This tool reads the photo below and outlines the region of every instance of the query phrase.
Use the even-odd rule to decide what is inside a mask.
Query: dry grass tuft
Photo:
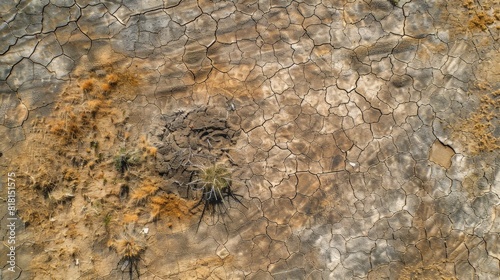
[[[131,195],[131,199],[136,202],[139,203],[143,202],[151,196],[154,195],[159,188],[158,184],[154,182],[147,180],[147,181],[142,184],[142,185],[135,189],[133,191]]]
[[[142,156],[143,160],[147,160],[149,158],[156,159],[157,155],[157,148],[153,146],[147,146],[142,148],[143,153]]]
[[[18,145],[21,152],[13,165],[20,175],[24,171],[23,188],[19,188],[19,195],[25,198],[19,202],[19,214],[33,238],[33,245],[46,255],[48,260],[52,258],[53,271],[60,271],[69,267],[77,270],[88,271],[91,264],[82,260],[93,257],[92,248],[101,246],[103,241],[109,240],[109,244],[122,259],[121,270],[136,270],[142,253],[146,250],[147,243],[143,234],[120,234],[123,225],[141,224],[147,221],[149,212],[154,220],[160,217],[179,216],[188,211],[185,201],[174,195],[166,194],[159,190],[160,177],[155,171],[151,158],[157,155],[157,149],[149,145],[145,139],[139,143],[135,130],[128,131],[124,126],[129,106],[124,103],[124,97],[137,93],[138,76],[128,70],[113,72],[110,65],[99,68],[110,75],[101,75],[94,69],[86,69],[79,80],[70,80],[53,107],[53,111],[43,119],[32,121],[30,129],[26,134],[27,139]],[[64,233],[74,244],[84,244],[79,254],[80,268],[74,265],[74,259],[54,257],[58,248],[67,248],[67,243],[63,239],[46,237]],[[32,273],[50,279],[64,277],[53,273],[45,274],[46,263],[44,258],[44,266],[34,269]],[[120,167],[129,166],[134,170],[120,175],[114,170],[113,159],[119,158]],[[130,153],[126,151],[115,154],[122,146],[133,147]],[[120,185],[126,183],[131,189],[117,191]],[[146,161],[141,157],[144,152],[148,156]]]
[[[96,82],[92,79],[86,79],[88,80],[84,80],[80,85],[80,88],[86,93],[90,92],[94,89],[95,83]]]
[[[127,260],[139,260],[141,255],[146,249],[146,242],[143,237],[136,234],[124,233],[119,238],[115,239],[108,243],[117,253],[122,259]]]
[[[469,16],[468,28],[471,30],[480,29],[478,30],[486,31],[488,28],[490,26],[500,19],[500,11],[497,9],[490,9],[489,5],[490,5],[489,1],[486,1],[480,5],[478,5],[472,0],[463,0],[463,7],[467,9]],[[500,28],[498,24],[496,29]]]
[[[107,84],[111,86],[116,86],[118,84],[119,78],[117,74],[113,73],[112,74],[108,74],[105,79],[106,79]]]
[[[103,106],[103,102],[102,100],[94,99],[96,100],[91,100],[87,102],[87,107],[90,112],[91,113],[93,117],[95,117],[100,108],[104,107]]]
[[[54,120],[51,126],[51,132],[64,138],[67,140],[74,139],[79,135],[80,129],[79,124],[83,121],[78,119],[78,116],[73,112],[66,112],[58,119],[54,119]]]
[[[467,139],[468,150],[473,154],[476,154],[482,152],[491,152],[500,148],[500,138],[495,135],[495,129],[497,126],[497,113],[500,106],[500,89],[494,92],[485,94],[480,97],[480,106],[477,111],[473,113],[466,119],[459,123],[456,129],[457,133],[465,135]]]
[[[150,199],[150,209],[151,207],[150,214],[150,220],[157,220],[159,217],[161,212],[164,207],[168,202],[168,200],[164,197],[159,196],[155,196]]]
[[[33,182],[33,186],[36,190],[41,191],[44,196],[44,197],[48,197],[51,191],[55,189],[59,181],[59,179],[53,171],[48,169],[49,168],[45,165],[41,165],[36,172],[36,181]]]
[[[137,222],[139,218],[137,214],[131,213],[133,214],[129,213],[125,213],[123,217],[123,222],[126,224],[133,223]]]
[[[476,13],[475,14],[469,22],[469,28],[472,29],[476,28],[484,31],[487,30],[487,27],[495,22],[494,18],[483,11],[480,11]]]
[[[148,141],[146,137],[145,136],[141,136],[139,139],[139,143],[138,145],[140,149],[144,152],[142,156],[143,156],[144,159],[147,159],[149,157],[156,158],[157,156],[157,147],[153,146],[148,144]]]
[[[64,168],[62,172],[64,180],[70,182],[74,181],[78,182],[79,176],[78,171],[74,168]]]
[[[103,93],[109,93],[112,89],[113,88],[110,84],[106,83],[102,83],[104,84],[101,84],[101,89]]]
[[[152,146],[150,146],[147,151],[148,155],[155,158],[157,157],[157,148]]]
[[[119,236],[121,237],[108,241],[108,245],[115,250],[120,257],[120,262],[123,262],[122,268],[122,272],[127,266],[129,269],[129,275],[130,279],[133,279],[133,272],[135,269],[138,279],[140,275],[138,266],[141,256],[146,249],[147,245],[146,241],[143,236],[138,234],[125,232]]]

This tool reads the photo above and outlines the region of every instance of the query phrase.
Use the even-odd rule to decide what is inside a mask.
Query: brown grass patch
[[[24,173],[19,189],[19,216],[25,223],[27,232],[32,235],[33,246],[39,248],[51,262],[51,271],[61,271],[68,267],[75,267],[72,258],[58,258],[56,250],[67,246],[61,241],[81,245],[79,270],[90,271],[84,265],[90,266],[90,262],[83,262],[95,256],[91,248],[101,248],[110,239],[109,245],[123,258],[135,258],[147,248],[142,235],[118,235],[124,231],[121,226],[129,224],[141,227],[153,220],[165,217],[167,226],[178,226],[181,218],[189,215],[189,203],[173,194],[167,194],[160,189],[161,179],[155,171],[154,159],[157,155],[157,148],[151,145],[144,136],[139,142],[134,130],[130,131],[125,127],[128,114],[124,99],[127,95],[138,94],[139,76],[128,70],[114,71],[110,68],[86,71],[75,80],[70,81],[54,105],[53,110],[48,116],[25,123],[30,126],[25,141],[19,143],[17,159],[11,163],[16,172]],[[117,151],[124,146],[130,169],[123,175],[112,165]],[[43,266],[30,268],[33,275],[43,275],[47,263],[43,261]],[[130,187],[130,193],[122,194],[117,190],[122,183]],[[98,70],[104,71],[107,75],[96,74]],[[65,270],[62,275],[72,275]]]
[[[139,143],[138,145],[142,151],[143,153],[143,155],[142,155],[144,159],[151,158],[156,158],[157,156],[157,148],[153,146],[149,145],[148,141],[147,141],[146,137],[142,136],[139,139]]]
[[[95,83],[94,79],[88,79],[81,82],[80,87],[82,90],[82,91],[86,93],[92,91],[94,89]]]
[[[102,84],[101,85],[101,89],[103,93],[108,93],[112,90],[112,86],[110,84],[106,83]]]
[[[87,105],[88,109],[93,116],[95,117],[96,113],[98,112],[101,107],[103,107],[103,101],[101,100],[91,100],[87,102]]]
[[[469,21],[469,28],[472,29],[476,28],[485,31],[487,28],[487,26],[493,24],[495,21],[494,17],[490,15],[483,11],[478,11],[480,12],[476,12],[474,16]]]
[[[476,5],[475,1],[471,0],[464,0],[462,4],[467,10],[469,15],[468,28],[471,30],[478,30],[487,31],[488,27],[496,22],[500,19],[500,7],[493,8],[491,7],[499,4],[494,2],[488,1],[483,1],[480,6]],[[500,29],[500,25],[497,25],[496,29]]]
[[[113,73],[109,74],[108,74],[105,79],[106,79],[107,84],[111,86],[115,86],[117,85],[119,80],[119,76],[117,74]]]
[[[138,202],[136,203],[141,203],[151,196],[154,195],[159,188],[158,184],[149,180],[147,180],[147,181],[137,188],[132,191],[131,198],[132,200]]]
[[[495,91],[495,92],[483,94],[480,98],[480,107],[466,119],[459,123],[456,129],[457,133],[465,135],[467,140],[466,143],[468,149],[473,155],[481,152],[491,152],[499,148],[500,148],[500,137],[494,136],[494,131],[498,124],[493,122],[499,122],[495,119],[498,117],[498,111],[500,107],[500,90]]]
[[[81,115],[77,115],[72,112],[68,112],[61,118],[57,119],[53,119],[49,122],[50,132],[59,137],[66,145],[79,137],[82,131],[82,124],[86,124],[86,119]]]
[[[157,154],[157,148],[155,147],[150,146],[149,148],[148,146],[147,153],[148,155],[153,157],[156,158]]]
[[[162,215],[170,218],[181,219],[184,217],[190,217],[188,202],[183,199],[175,195],[171,194],[163,194],[157,196],[151,197],[149,205],[150,211],[150,220],[156,220]]]
[[[445,280],[453,280],[457,278],[450,273],[445,267],[444,263],[439,263],[428,265],[424,265],[421,263],[414,266],[408,266],[403,269],[400,274],[398,279],[405,280],[415,279],[430,280],[438,279]]]
[[[123,217],[123,221],[125,224],[137,222],[139,218],[137,214],[133,213],[125,213]]]

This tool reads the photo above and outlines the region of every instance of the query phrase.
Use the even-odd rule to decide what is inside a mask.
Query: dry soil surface
[[[306,1],[258,0],[13,0],[0,2],[0,95],[1,235],[0,279],[438,279],[500,279],[500,22],[500,4],[493,0],[310,0]],[[11,171],[16,173],[16,261],[13,273],[7,263],[9,247],[8,176]],[[203,172],[214,166],[227,173],[225,187],[204,195]]]

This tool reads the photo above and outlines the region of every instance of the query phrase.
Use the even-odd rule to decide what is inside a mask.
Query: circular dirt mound
[[[231,160],[226,152],[234,145],[239,134],[239,130],[231,126],[228,122],[228,115],[231,113],[225,108],[206,107],[187,111],[180,111],[170,115],[163,115],[156,130],[154,144],[158,147],[156,170],[168,181],[172,183],[167,188],[173,192],[178,192],[179,186],[184,186],[193,180],[194,172],[193,166],[207,165],[217,163],[224,163]]]

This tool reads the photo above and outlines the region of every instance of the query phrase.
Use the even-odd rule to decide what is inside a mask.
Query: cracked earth
[[[2,171],[2,242],[7,245],[7,172],[17,173],[17,224],[15,273],[8,270],[6,251],[2,248],[0,279],[496,279],[500,278],[500,54],[500,5],[494,0],[435,1],[413,0],[311,0],[307,1],[113,0],[17,0],[0,2],[0,151]],[[232,192],[241,196],[241,204],[230,199],[222,212],[202,214],[199,189],[192,187],[198,167],[221,163],[231,171]],[[136,259],[125,258],[123,243],[137,246]]]

